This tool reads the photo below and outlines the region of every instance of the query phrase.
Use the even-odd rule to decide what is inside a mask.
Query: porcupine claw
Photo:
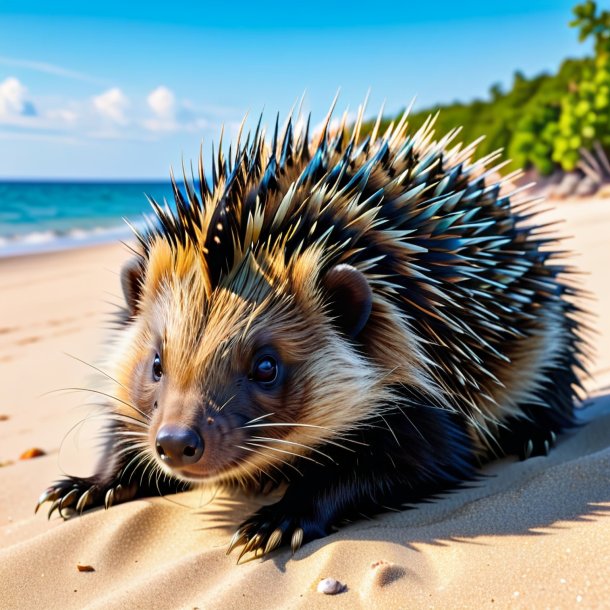
[[[91,500],[91,489],[84,492],[79,499],[76,505],[75,510],[81,515],[85,508],[90,502]]]
[[[61,499],[59,504],[58,509],[60,516],[65,519],[65,518],[62,512],[63,509],[71,507],[75,500],[79,497],[80,493],[78,489],[76,488],[70,491],[65,495]]]
[[[283,533],[281,529],[278,528],[273,531],[268,540],[265,546],[264,550],[264,554],[267,554],[274,550],[281,542],[283,535]]]
[[[57,499],[53,501],[53,502],[48,513],[47,517],[50,521],[50,519],[54,511],[59,508],[60,503],[62,499]]]
[[[247,553],[251,551],[255,552],[259,549],[263,536],[261,533],[257,533],[247,542],[243,549],[243,553]]]
[[[115,497],[115,492],[114,488],[110,488],[106,493],[104,502],[104,506],[106,510],[110,508],[113,505]]]
[[[42,493],[35,508],[36,513],[42,504],[49,501],[53,502],[49,514],[49,519],[55,510],[59,512],[61,517],[67,519],[72,515],[64,513],[65,509],[70,509],[79,514],[91,508],[104,506],[108,508],[115,504],[133,499],[139,489],[135,482],[126,486],[119,483],[112,487],[106,487],[91,479],[66,478],[56,483]]]
[[[236,563],[239,564],[243,556],[248,552],[247,545],[244,545],[239,555]]]
[[[39,498],[35,508],[35,514],[37,513],[41,505],[48,501],[54,501],[58,498],[60,493],[55,487],[50,487],[44,491]]]
[[[296,553],[303,543],[304,531],[301,527],[294,530],[291,540],[291,548],[293,556]]]
[[[247,540],[247,531],[240,529],[235,532],[228,546],[226,553],[228,555],[240,544],[245,540]]]

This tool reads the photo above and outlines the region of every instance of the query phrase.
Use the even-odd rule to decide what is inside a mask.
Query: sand
[[[256,501],[197,491],[175,496],[135,501],[64,522],[56,516],[47,522],[45,509],[34,517],[33,508],[39,493],[63,471],[85,475],[93,458],[88,434],[65,433],[89,412],[82,392],[43,394],[61,388],[87,386],[89,368],[69,355],[92,363],[100,352],[111,302],[121,301],[117,271],[128,254],[124,246],[114,245],[0,261],[0,482],[0,607],[5,608],[383,608],[537,608],[610,607],[610,240],[610,199],[561,203],[558,214],[567,219],[563,232],[575,236],[567,244],[581,254],[575,261],[585,274],[583,284],[597,296],[591,307],[598,315],[593,379],[588,382],[592,400],[581,416],[587,425],[562,437],[552,454],[522,462],[507,459],[486,467],[483,482],[416,509],[356,523],[325,539],[307,544],[293,558],[287,550],[274,553],[269,559],[236,564],[237,553],[226,557],[225,549],[234,527],[256,505]],[[331,576],[347,586],[345,591],[332,597],[316,592],[319,580]],[[37,446],[47,455],[26,461],[19,460],[20,453]],[[77,564],[93,566],[94,572],[78,572]]]

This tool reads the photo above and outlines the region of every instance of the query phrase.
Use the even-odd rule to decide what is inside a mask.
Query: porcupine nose
[[[169,424],[166,424],[158,431],[156,439],[156,449],[159,456],[169,466],[183,466],[196,463],[202,456],[204,449],[204,441],[198,432],[194,429],[189,427]]]

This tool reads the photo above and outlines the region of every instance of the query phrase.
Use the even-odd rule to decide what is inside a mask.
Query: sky
[[[163,2],[82,2],[3,0],[0,4],[0,178],[118,178],[165,179],[170,166],[179,167],[182,160],[196,159],[202,140],[206,157],[224,124],[227,136],[234,137],[245,112],[250,126],[264,110],[264,122],[271,126],[278,110],[282,118],[305,92],[304,110],[311,112],[314,125],[322,120],[337,91],[341,90],[336,111],[354,113],[370,89],[367,115],[374,116],[385,99],[387,113],[397,112],[415,97],[417,109],[438,103],[484,97],[493,83],[509,84],[516,69],[528,75],[555,70],[563,59],[588,54],[590,48],[577,42],[576,32],[567,26],[575,0],[460,1],[360,3],[307,2]]]

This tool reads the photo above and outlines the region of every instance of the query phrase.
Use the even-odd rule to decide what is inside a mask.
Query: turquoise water
[[[0,257],[70,248],[128,238],[131,233],[123,218],[140,227],[142,223],[142,215],[150,213],[150,207],[146,199],[145,193],[162,203],[164,197],[169,201],[173,200],[171,185],[167,182],[16,182],[0,182]]]

